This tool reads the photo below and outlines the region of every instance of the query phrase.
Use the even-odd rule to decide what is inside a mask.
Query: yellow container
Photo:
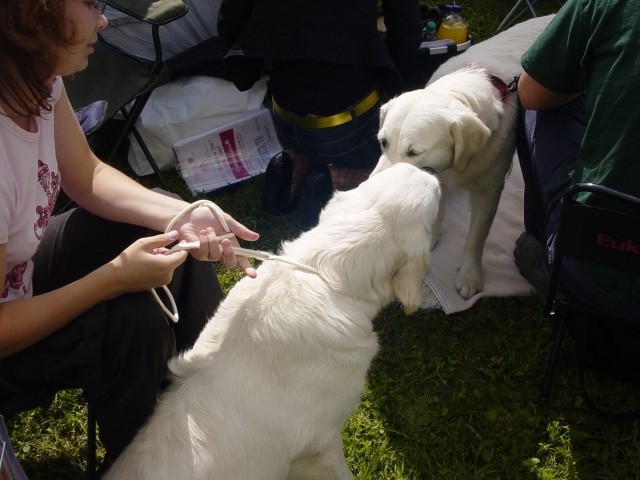
[[[463,43],[467,40],[468,32],[468,24],[459,14],[455,9],[451,14],[445,17],[441,22],[437,32],[436,37],[438,40],[447,39],[451,39],[457,44]]]

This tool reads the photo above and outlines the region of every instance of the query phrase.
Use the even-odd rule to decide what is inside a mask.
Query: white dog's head
[[[378,139],[382,149],[382,154],[372,176],[394,164],[404,162],[423,168],[428,167],[439,173],[452,168],[459,174],[465,172],[473,158],[486,147],[498,125],[504,108],[484,69],[469,67],[445,76],[423,89],[407,92],[390,100],[381,107]]]
[[[440,193],[439,181],[432,175],[408,164],[398,164],[369,179],[352,191],[336,192],[322,212],[318,226],[305,233],[294,242],[284,245],[285,253],[318,269],[322,277],[341,291],[344,295],[382,307],[396,298],[402,303],[407,314],[415,311],[422,302],[422,288],[424,279],[430,268],[430,252],[432,244],[432,229],[437,215]]]

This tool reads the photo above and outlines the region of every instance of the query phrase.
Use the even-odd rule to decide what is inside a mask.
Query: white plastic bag
[[[161,171],[175,168],[177,161],[172,145],[178,141],[221,126],[261,108],[266,94],[267,86],[267,78],[261,78],[249,91],[239,92],[232,82],[216,77],[197,76],[178,79],[155,89],[136,124],[139,131]],[[141,176],[154,173],[136,140],[131,135],[128,162],[135,173]]]

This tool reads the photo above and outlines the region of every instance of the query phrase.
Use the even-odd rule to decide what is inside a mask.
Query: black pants
[[[149,292],[127,294],[96,306],[60,330],[31,347],[3,359],[0,365],[0,375],[25,392],[47,393],[69,388],[81,388],[86,399],[93,404],[102,443],[106,447],[108,461],[113,461],[123,450],[154,409],[158,394],[165,381],[168,360],[177,352],[191,347],[208,319],[214,312],[223,297],[213,266],[210,262],[200,262],[190,257],[176,271],[169,287],[177,303],[180,319],[177,324],[171,323]],[[34,295],[45,293],[74,281],[114,258],[136,239],[153,234],[143,228],[106,221],[77,209],[52,218],[34,260]]]

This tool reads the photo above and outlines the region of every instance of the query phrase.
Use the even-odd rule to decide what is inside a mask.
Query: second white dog
[[[446,61],[434,74],[425,88],[405,93],[387,102],[381,109],[379,139],[382,149],[382,155],[372,175],[400,162],[406,162],[423,168],[430,167],[438,173],[443,185],[443,192],[437,230],[442,226],[447,188],[461,188],[469,192],[470,224],[459,270],[455,280],[455,287],[463,298],[469,298],[483,289],[481,262],[484,246],[497,209],[506,176],[511,166],[515,151],[517,96],[506,87],[521,71],[520,58],[553,16],[535,18],[519,24],[485,41],[471,47],[465,52]]]
[[[343,454],[341,432],[346,421],[359,400],[369,365],[379,346],[371,321],[381,308],[397,298],[410,313],[421,304],[423,280],[429,269],[432,228],[436,218],[440,189],[437,178],[408,164],[399,164],[366,181],[352,191],[336,193],[322,212],[318,226],[282,246],[282,256],[318,270],[314,273],[278,262],[264,262],[258,269],[257,279],[245,278],[236,284],[204,329],[192,350],[171,361],[172,385],[161,397],[154,414],[111,468],[104,479],[192,480],[199,479],[220,480],[353,479]]]

